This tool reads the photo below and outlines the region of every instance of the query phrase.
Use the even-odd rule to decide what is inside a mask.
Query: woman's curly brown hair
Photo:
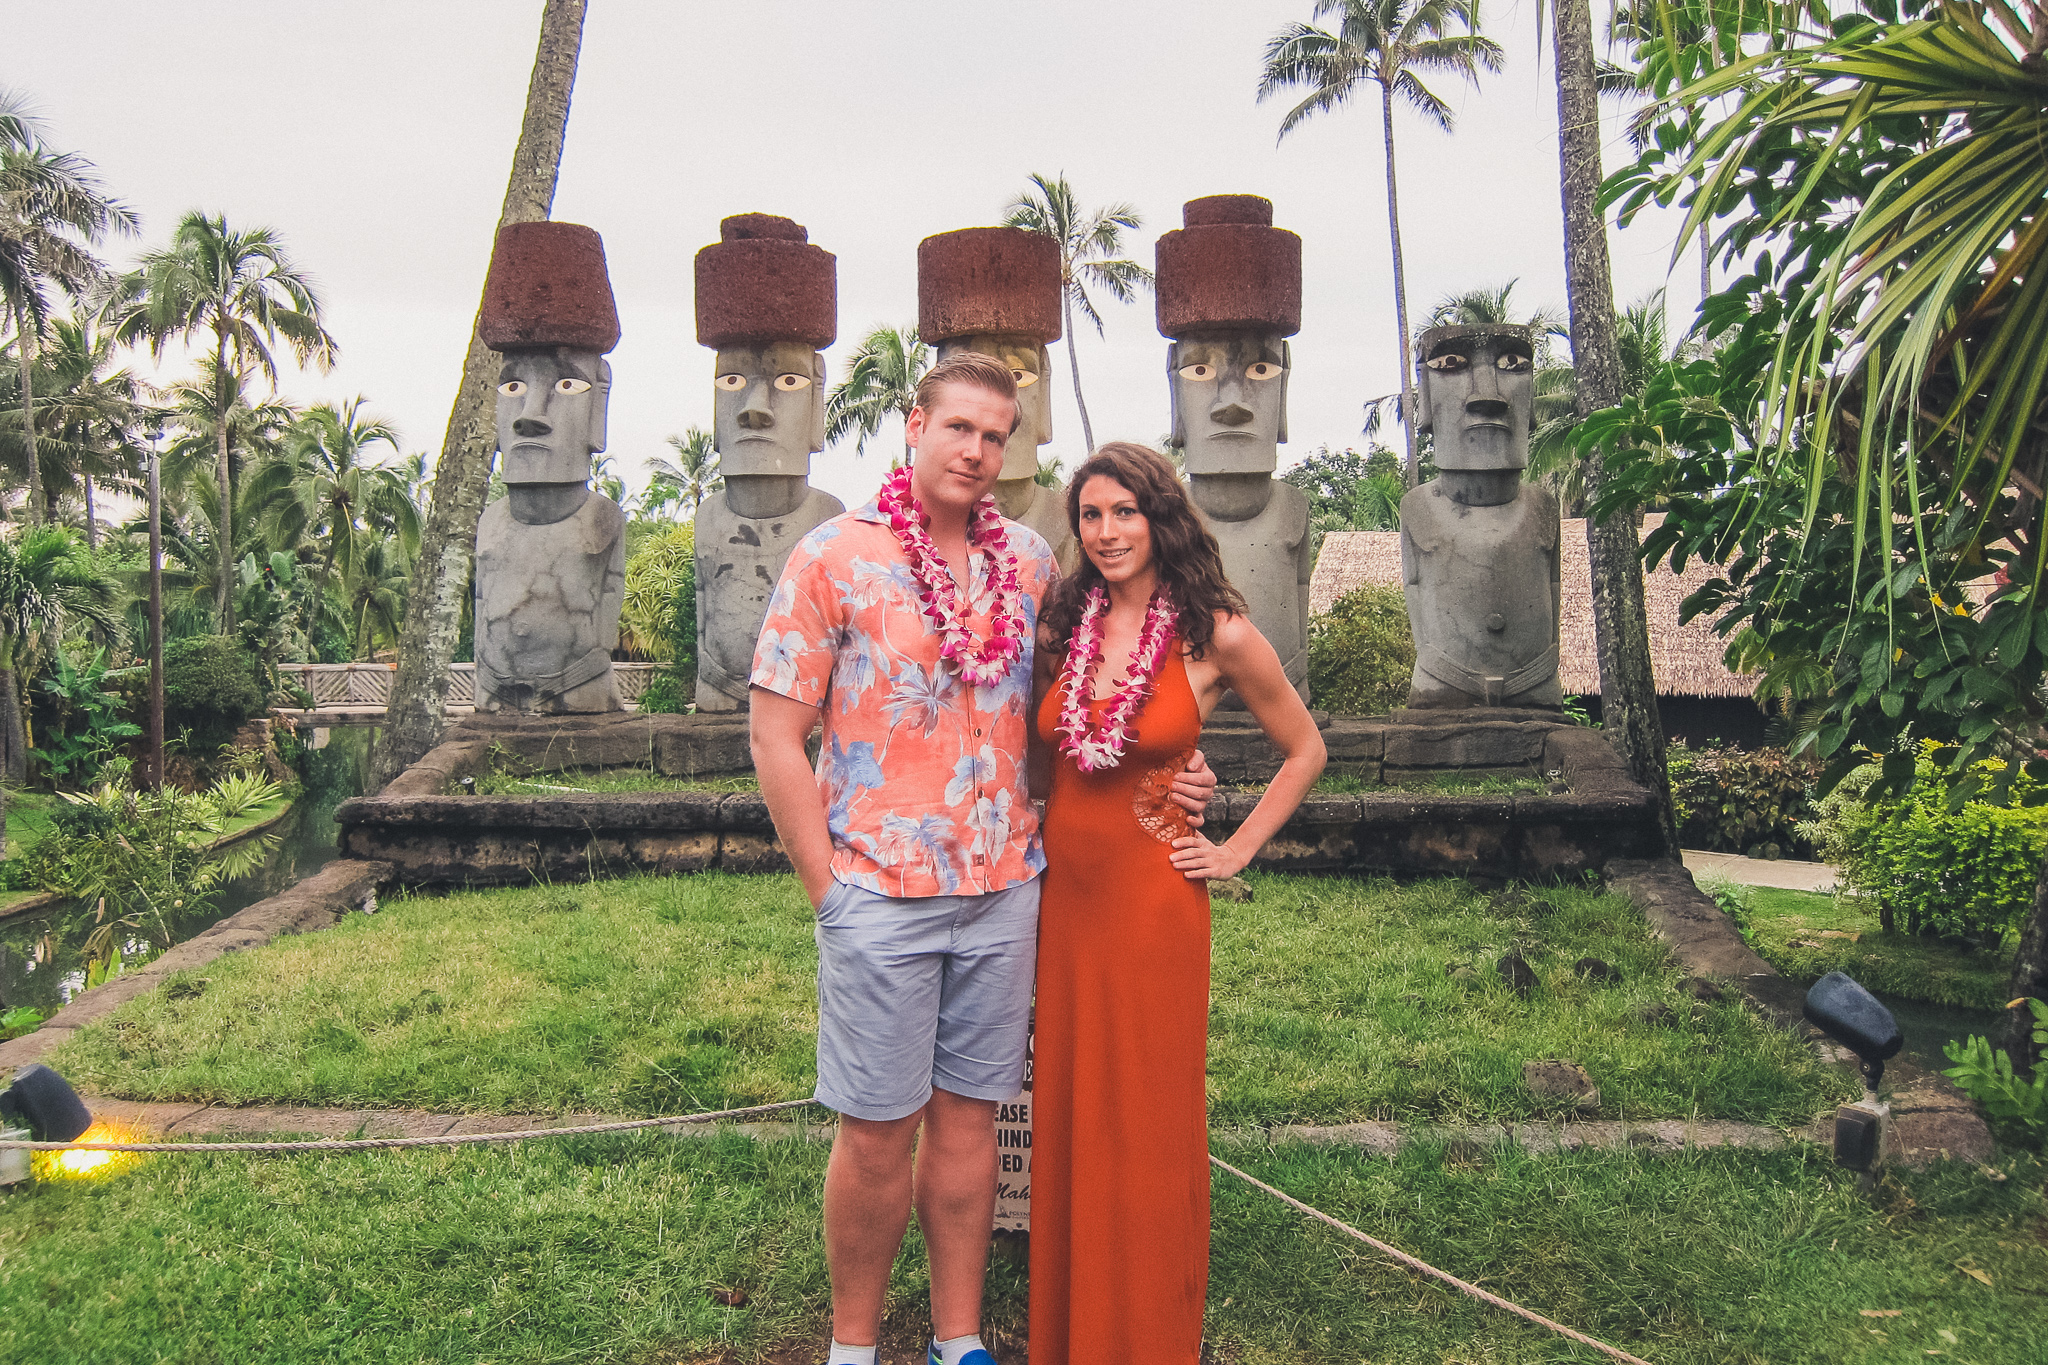
[[[1152,562],[1160,584],[1178,612],[1178,633],[1199,659],[1213,639],[1216,612],[1248,615],[1247,603],[1226,579],[1217,542],[1202,522],[1172,464],[1156,451],[1136,443],[1112,442],[1101,446],[1071,477],[1066,497],[1069,526],[1079,541],[1082,488],[1094,477],[1108,477],[1131,493],[1150,526]],[[1081,617],[1089,590],[1105,583],[1099,570],[1083,551],[1077,571],[1059,578],[1045,598],[1040,620],[1057,652],[1065,653]]]

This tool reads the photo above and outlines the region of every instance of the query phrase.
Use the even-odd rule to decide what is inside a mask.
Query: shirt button
[[[976,854],[973,858],[974,866],[980,866],[984,865],[984,856],[980,854]]]
[[[974,731],[975,737],[981,737],[983,733],[982,728],[978,727]]]

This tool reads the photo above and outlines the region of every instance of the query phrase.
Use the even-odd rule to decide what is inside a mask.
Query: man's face
[[[1433,432],[1434,461],[1441,470],[1513,470],[1527,467],[1533,411],[1533,365],[1529,344],[1509,335],[1452,337],[1436,342],[1422,364],[1417,418],[1419,430]]]
[[[799,342],[778,342],[756,347],[730,347],[717,350],[715,390],[715,438],[723,474],[808,476],[811,454],[824,449],[824,361],[814,348]]]
[[[941,385],[930,408],[914,407],[906,425],[906,443],[913,448],[913,492],[929,511],[964,512],[989,493],[1003,472],[1004,455],[1019,408],[1011,399],[976,384],[950,383]]]
[[[560,347],[504,354],[496,397],[496,427],[504,480],[508,484],[585,482],[590,474],[590,454],[605,449],[610,370],[598,352]]]
[[[1179,339],[1169,347],[1169,378],[1174,436],[1186,452],[1186,468],[1190,474],[1271,473],[1277,466],[1277,444],[1286,442],[1285,403],[1288,345],[1280,336],[1241,333]]]
[[[1017,383],[1021,421],[1006,446],[1002,475],[1003,480],[1035,478],[1038,467],[1038,448],[1052,440],[1052,418],[1047,350],[1041,343],[1025,338],[987,333],[943,341],[937,350],[941,360],[963,351],[974,351],[989,355],[1009,367]]]

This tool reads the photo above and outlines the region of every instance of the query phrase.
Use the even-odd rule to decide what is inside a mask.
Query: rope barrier
[[[695,1124],[755,1117],[811,1106],[816,1100],[804,1099],[713,1112],[575,1126],[527,1129],[493,1133],[455,1134],[419,1137],[253,1142],[68,1143],[0,1140],[0,1150],[66,1151],[154,1153],[243,1152],[332,1152],[459,1145],[517,1141],[533,1138],[610,1133],[664,1126]]]
[[[504,1132],[411,1137],[260,1142],[82,1143],[0,1141],[0,1150],[166,1153],[238,1152],[247,1153],[330,1152],[449,1146],[607,1133],[758,1117],[808,1107],[817,1102],[809,1098],[712,1112],[561,1127],[523,1129]],[[1651,1365],[1647,1361],[1537,1314],[1435,1267],[1310,1206],[1211,1154],[1211,1164],[1287,1205],[1376,1250],[1404,1266],[1437,1279],[1474,1298],[1581,1343],[1627,1365]]]
[[[1558,1333],[1628,1365],[1651,1365],[1647,1361],[1535,1313],[1435,1267],[1328,1215],[1210,1154],[1213,1165],[1303,1213],[1379,1251],[1402,1265],[1437,1279],[1476,1299]]]

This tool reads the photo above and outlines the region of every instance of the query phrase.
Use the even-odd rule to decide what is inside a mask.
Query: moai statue
[[[478,710],[548,714],[616,711],[622,708],[611,665],[624,595],[624,511],[588,486],[592,454],[605,449],[610,371],[603,355],[616,346],[620,330],[599,234],[587,226],[545,221],[506,226],[497,236],[479,320],[481,339],[503,357],[496,397],[496,432],[508,496],[487,506],[478,523],[475,574],[475,693]]]
[[[697,650],[696,702],[700,713],[745,710],[754,648],[771,596],[790,552],[807,532],[846,509],[839,500],[809,485],[811,456],[824,449],[826,367],[820,351],[836,338],[836,258],[808,241],[806,229],[784,217],[747,213],[722,220],[720,242],[706,247],[695,258],[697,336],[700,344],[716,349],[715,438],[726,489],[705,502],[696,514]]]
[[[1038,449],[1052,439],[1052,407],[1048,345],[1062,336],[1060,258],[1057,243],[1044,235],[1006,227],[969,228],[926,238],[918,247],[919,337],[936,347],[939,360],[966,350],[989,354],[1010,367],[1018,383],[1021,419],[1006,448],[1002,474],[993,494],[1004,516],[1028,526],[1045,538],[1062,564],[1071,567],[1076,550],[1067,518],[1063,489],[1038,486]]]
[[[1274,478],[1278,444],[1287,441],[1285,398],[1290,357],[1287,337],[1299,330],[1302,284],[1301,241],[1294,233],[1273,227],[1270,201],[1251,195],[1220,195],[1186,202],[1182,227],[1157,240],[1157,328],[1172,341],[1168,361],[1173,440],[1183,449],[1193,497],[1219,542],[1225,572],[1249,605],[1251,619],[1277,651],[1289,679],[1307,700],[1307,623],[1311,564],[1308,501],[1301,491]],[[1241,705],[1233,695],[1223,705]]]
[[[1555,496],[1540,484],[1525,482],[1533,409],[1533,340],[1526,326],[1442,326],[1425,331],[1419,339],[1417,429],[1431,433],[1438,478],[1407,493],[1400,507],[1404,589],[1417,655],[1408,705],[1419,709],[1482,706],[1557,708],[1561,705],[1559,670],[1560,612],[1559,508]]]

